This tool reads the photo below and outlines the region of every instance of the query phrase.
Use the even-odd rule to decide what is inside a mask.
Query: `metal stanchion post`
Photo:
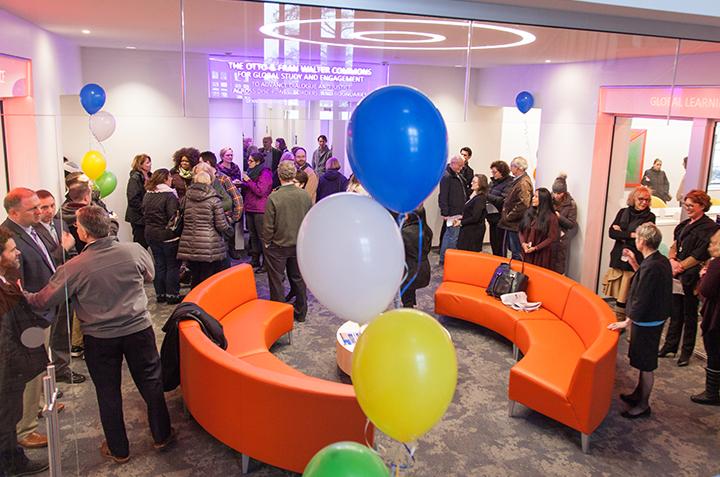
[[[47,375],[43,379],[45,398],[46,396],[46,404],[43,409],[42,414],[46,421],[48,440],[48,451],[50,475],[54,477],[62,477],[61,467],[59,433],[58,414],[56,406],[57,392],[55,377],[55,366],[50,364],[47,368]]]

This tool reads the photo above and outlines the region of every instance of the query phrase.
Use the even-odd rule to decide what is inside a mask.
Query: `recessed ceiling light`
[[[82,33],[86,34],[90,34],[90,31],[88,30],[82,30]]]
[[[547,59],[549,60],[545,60],[545,63],[551,63],[551,60]]]
[[[127,46],[126,49],[131,49],[133,50],[137,48],[133,46],[132,46]]]
[[[324,24],[342,24],[341,28],[353,28],[362,23],[376,23],[380,20],[367,18],[342,19],[327,18],[323,19],[313,19],[291,20],[263,25],[258,29],[261,33],[274,38],[304,43],[343,47],[349,47],[370,49],[423,50],[435,50],[439,51],[458,50],[467,50],[467,45],[461,46],[392,46],[378,45],[379,42],[390,43],[422,43],[442,40],[434,38],[443,35],[407,31],[403,32],[386,32],[381,30],[360,32],[356,41],[346,43],[314,40],[280,34],[281,27],[292,27],[307,24],[319,23]],[[533,42],[537,39],[533,34],[519,29],[473,22],[472,23],[460,21],[409,19],[383,19],[382,23],[452,26],[467,29],[470,24],[474,28],[505,32],[518,36],[519,40],[510,43],[489,45],[473,46],[473,50],[504,48],[525,45]],[[426,39],[405,41],[399,40],[384,40],[367,38],[367,35],[377,35],[386,33],[397,33],[426,36]],[[361,44],[358,40],[370,41],[374,44]]]

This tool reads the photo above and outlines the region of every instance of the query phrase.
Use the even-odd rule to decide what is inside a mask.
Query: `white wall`
[[[562,170],[568,173],[568,188],[578,204],[579,233],[572,241],[568,276],[579,280],[582,260],[597,260],[598,257],[583,257],[584,234],[589,198],[596,118],[598,111],[598,95],[600,86],[619,85],[671,85],[673,77],[674,56],[566,64],[551,64],[483,69],[479,71],[476,100],[479,106],[512,107],[517,93],[528,90],[535,98],[535,107],[542,109],[538,157],[537,185],[549,188],[558,171]],[[720,73],[720,54],[704,54],[680,57],[676,81],[676,85],[697,85],[716,84]]]
[[[147,153],[153,158],[153,169],[172,167],[172,153],[181,147],[192,146],[204,151],[210,148],[207,76],[207,55],[191,54],[186,55],[187,97],[185,113],[183,118],[181,78],[181,53],[134,50],[82,48],[83,83],[97,83],[105,90],[107,99],[103,110],[110,112],[116,118],[116,129],[113,135],[100,145],[91,140],[88,124],[88,116],[74,96],[63,98],[63,151],[68,158],[79,164],[84,154],[92,148],[104,153],[108,169],[118,177],[118,188],[104,200],[110,209],[120,216],[120,239],[131,241],[131,227],[123,220],[127,204],[125,192],[132,160],[138,153]]]
[[[24,164],[20,166],[28,173],[23,175],[22,183],[16,183],[15,186],[26,186],[33,189],[44,188],[58,195],[62,190],[61,180],[62,148],[60,133],[62,125],[60,114],[60,94],[77,94],[82,86],[80,48],[72,43],[5,12],[0,9],[0,30],[2,37],[0,44],[0,53],[32,60],[33,86],[36,119],[38,160],[36,164]],[[0,208],[0,219],[5,220],[5,210]]]

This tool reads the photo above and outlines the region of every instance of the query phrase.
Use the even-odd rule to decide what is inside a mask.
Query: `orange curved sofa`
[[[590,435],[600,424],[609,410],[613,390],[617,350],[618,334],[606,329],[616,318],[608,305],[594,293],[576,282],[547,269],[527,264],[524,272],[529,278],[527,294],[529,302],[542,302],[542,309],[529,313],[513,310],[487,294],[486,289],[496,268],[508,259],[482,253],[448,250],[445,259],[443,281],[435,293],[435,313],[473,322],[493,330],[509,339],[525,356],[511,369],[509,381],[510,416],[516,401],[581,432],[583,452],[587,453]],[[521,270],[522,262],[513,262],[513,269]]]
[[[180,323],[180,366],[182,394],[185,405],[198,423],[220,441],[243,454],[243,472],[247,472],[249,457],[285,469],[301,473],[314,455],[327,445],[340,441],[354,441],[365,444],[373,445],[374,427],[367,420],[357,401],[353,387],[308,376],[292,368],[270,353],[269,348],[276,340],[293,329],[293,308],[288,304],[258,299],[253,270],[248,264],[242,264],[214,275],[192,290],[183,301],[196,303],[223,325],[228,347],[226,351],[212,343],[202,332],[195,321],[185,321]]]

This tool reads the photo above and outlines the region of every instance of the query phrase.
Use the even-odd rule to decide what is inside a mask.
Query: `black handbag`
[[[175,235],[173,236],[179,237],[182,233],[184,222],[184,217],[185,199],[184,196],[175,214],[169,221],[166,227],[166,229],[171,231]]]
[[[524,260],[523,263],[522,272],[515,271],[511,268],[512,258],[509,263],[503,263],[497,267],[486,290],[486,294],[498,299],[504,294],[520,292],[520,291],[527,292],[529,278],[524,273]]]

